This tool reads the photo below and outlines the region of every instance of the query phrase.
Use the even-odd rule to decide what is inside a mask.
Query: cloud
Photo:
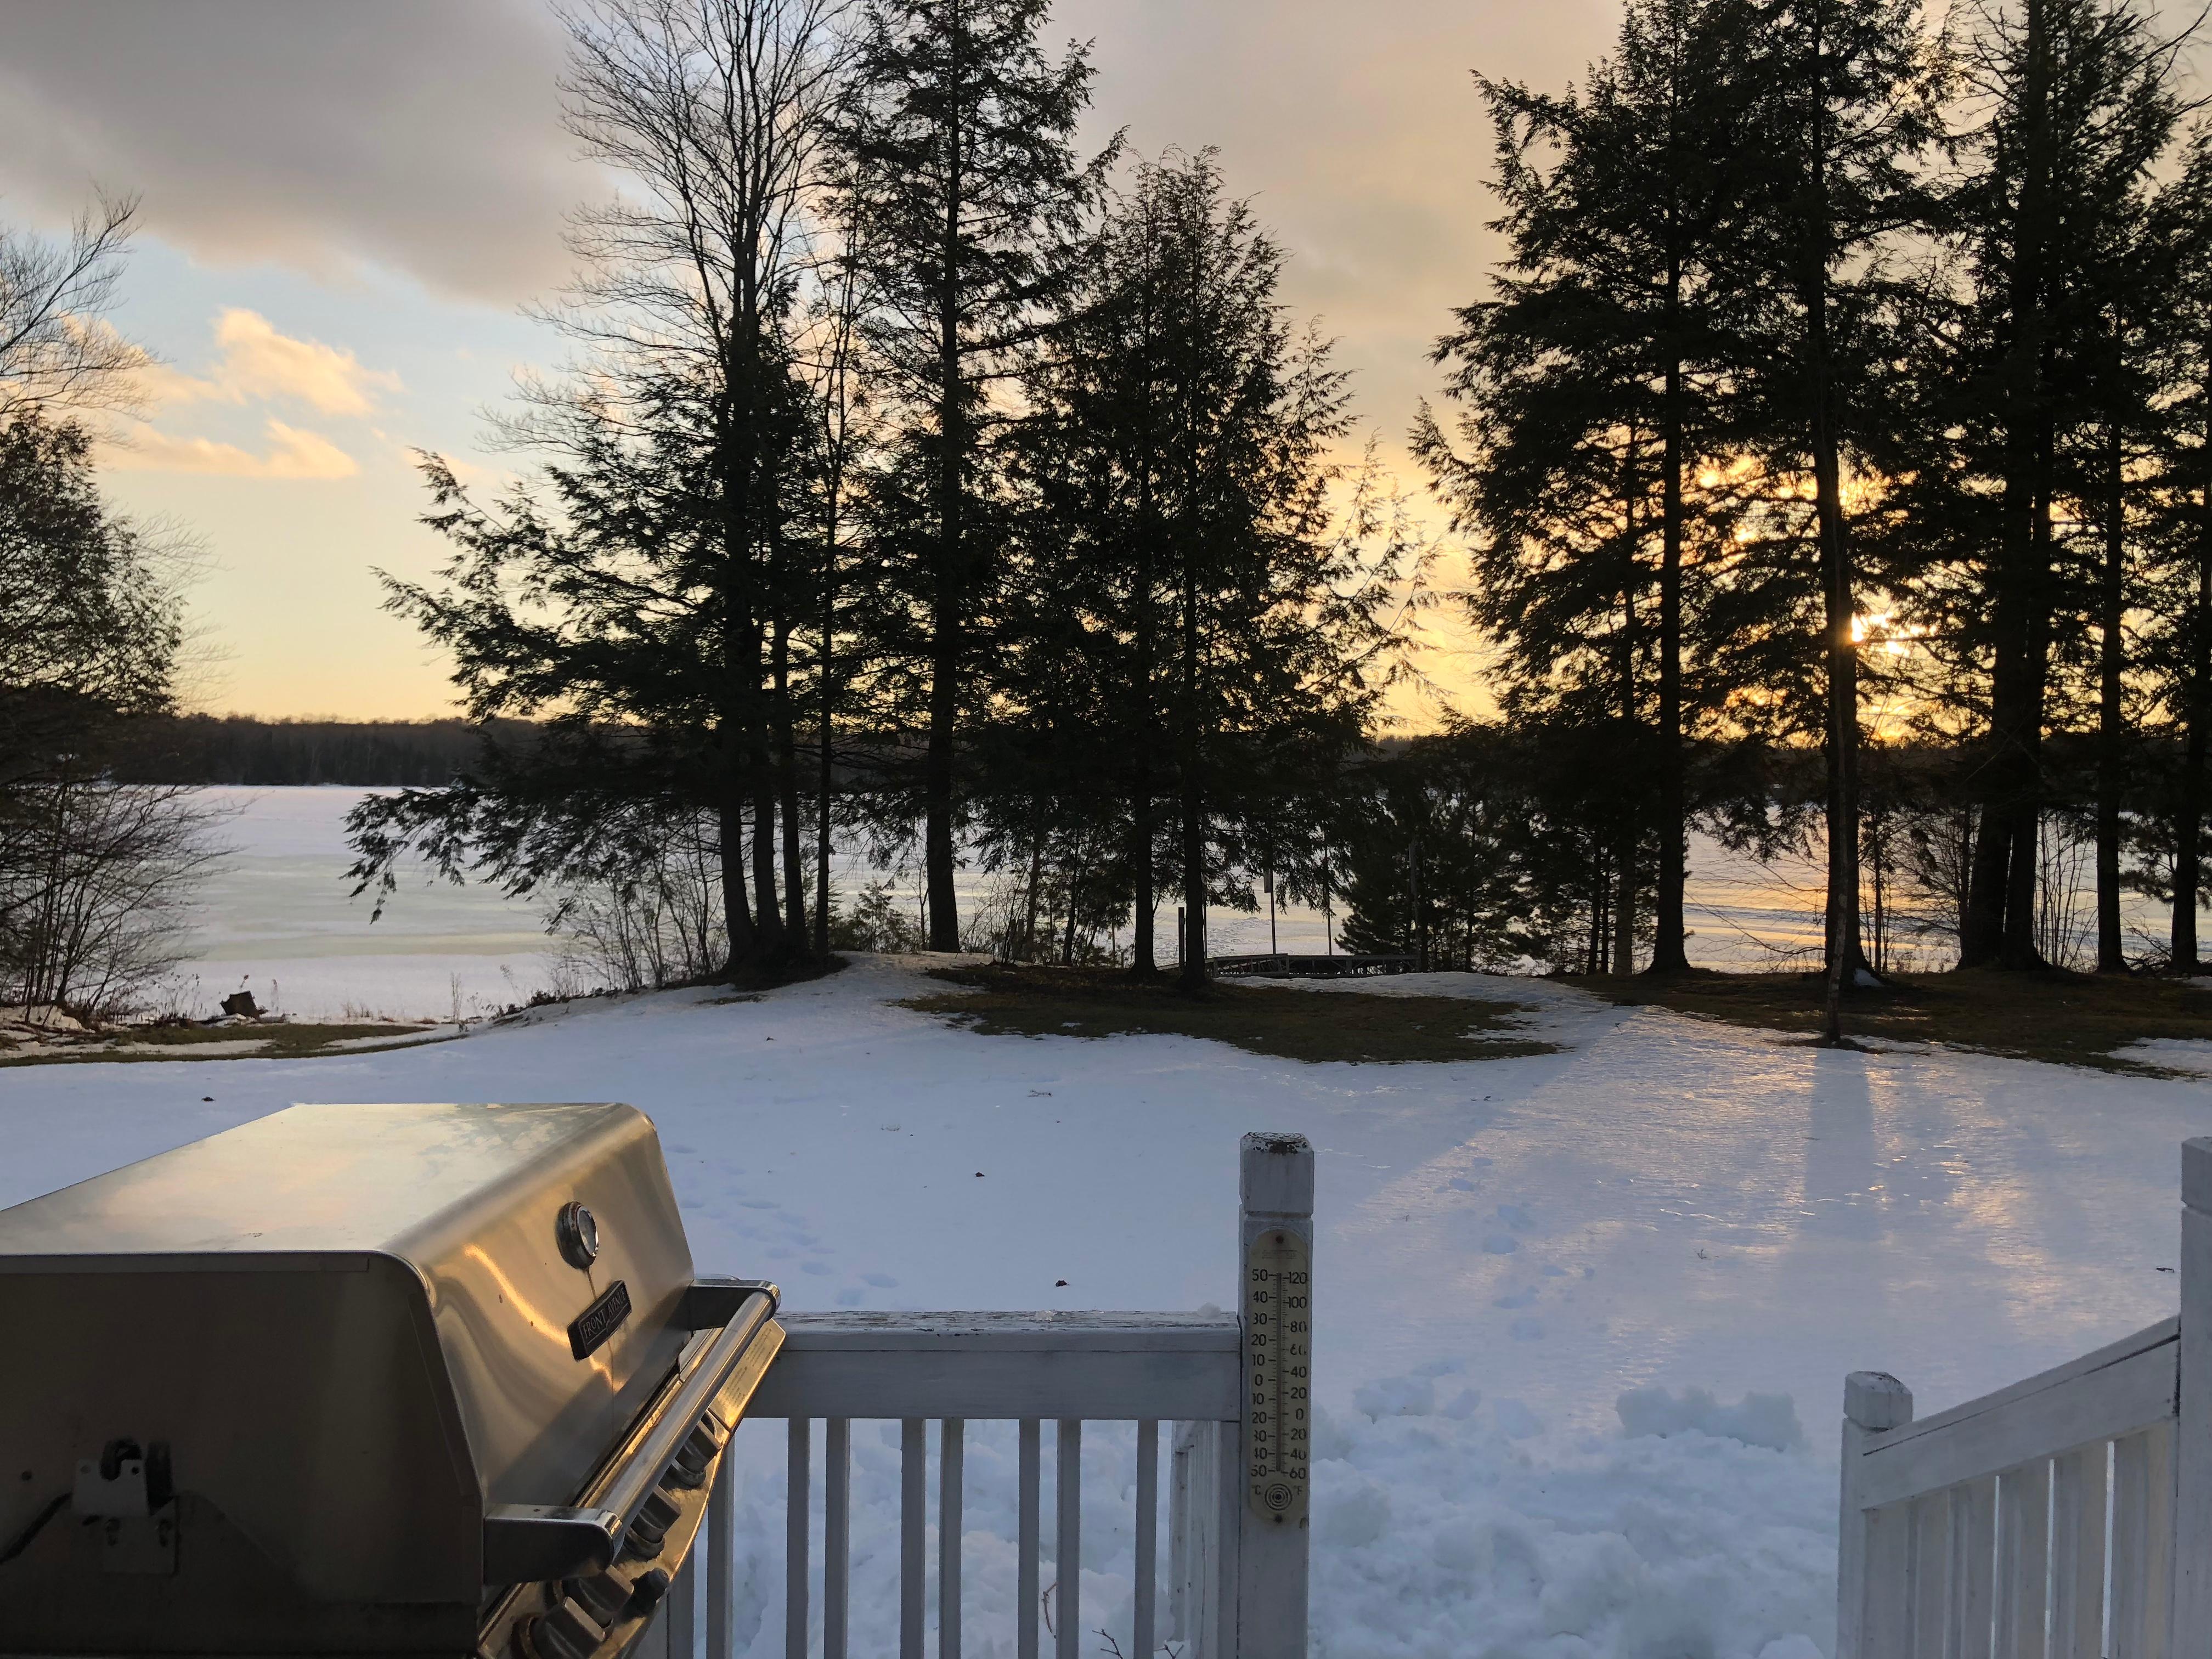
[[[108,447],[104,459],[110,468],[120,471],[166,471],[259,479],[329,480],[354,477],[360,470],[353,457],[319,434],[295,428],[272,418],[265,424],[269,451],[258,456],[234,445],[202,438],[179,438],[143,425]]]
[[[352,351],[283,335],[256,312],[234,307],[222,313],[215,327],[219,358],[209,378],[197,379],[161,366],[149,374],[149,390],[157,399],[179,401],[212,400],[236,403],[267,399],[287,399],[302,403],[324,414],[364,416],[375,407],[375,392],[401,389],[397,374],[363,368]]]
[[[564,38],[550,6],[537,0],[377,0],[375,4],[285,4],[263,0],[0,0],[8,50],[0,62],[0,180],[14,212],[64,221],[92,183],[143,197],[142,222],[149,232],[211,264],[279,262],[323,277],[343,276],[366,262],[408,273],[440,295],[507,304],[559,284],[569,267],[559,239],[564,211],[598,187],[560,124],[556,86]]]

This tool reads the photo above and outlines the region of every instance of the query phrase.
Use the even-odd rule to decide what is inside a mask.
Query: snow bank
[[[1832,1473],[1801,1450],[1785,1452],[1692,1425],[1659,1437],[1638,1429],[1624,1401],[1625,1436],[1537,1448],[1528,1438],[1532,1407],[1515,1400],[1455,1415],[1462,1392],[1442,1412],[1328,1419],[1317,1446],[1314,1553],[1316,1653],[1339,1659],[1462,1656],[1480,1659],[1650,1659],[1658,1655],[1720,1659],[1813,1659],[1832,1644],[1835,1530]],[[1717,1423],[1732,1408],[1752,1435],[1768,1435],[1773,1404],[1751,1401],[1709,1413]]]
[[[1635,1427],[1624,1408],[1625,1432],[1536,1449],[1528,1440],[1534,1413],[1517,1401],[1485,1407],[1455,1365],[1370,1386],[1381,1415],[1323,1413],[1316,1430],[1313,1527],[1313,1653],[1324,1659],[1814,1659],[1832,1646],[1834,1547],[1832,1472],[1800,1449],[1784,1452],[1701,1426],[1672,1428],[1662,1437]],[[963,1620],[967,1651],[992,1659],[1014,1651],[1016,1442],[1012,1425],[977,1423],[967,1431]],[[1080,1612],[1085,1654],[1132,1653],[1133,1427],[1092,1424],[1085,1429]],[[854,1446],[853,1639],[855,1651],[889,1651],[896,1644],[898,1425],[856,1425]],[[738,1652],[767,1659],[784,1652],[781,1425],[755,1425],[744,1435],[746,1504],[739,1528]],[[1718,1406],[1707,1397],[1705,1415],[1770,1438],[1776,1414],[1795,1425],[1787,1400]],[[1039,1645],[1064,1612],[1048,1517]],[[1054,1457],[1048,1427],[1042,1513],[1052,1516]],[[1158,1582],[1169,1582],[1164,1535]]]

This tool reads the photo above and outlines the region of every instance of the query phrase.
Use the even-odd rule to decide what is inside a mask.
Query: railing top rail
[[[1061,1311],[796,1312],[782,1316],[787,1350],[809,1352],[1233,1353],[1239,1350],[1239,1325],[1234,1316],[1113,1311]]]
[[[2179,1317],[2173,1316],[2098,1349],[2010,1385],[1899,1427],[1886,1434],[1868,1448],[1869,1453],[1885,1452],[2038,1395],[2096,1374],[2136,1355],[2178,1341]]]
[[[2165,1322],[2119,1343],[1934,1418],[1867,1436],[1845,1469],[1845,1490],[1856,1508],[1870,1510],[2063,1454],[2080,1447],[2128,1436],[2172,1419],[2177,1413],[2179,1346],[2173,1322]]]
[[[784,1316],[786,1343],[751,1411],[757,1417],[1007,1419],[1221,1421],[1238,1417],[1241,1329],[1234,1316],[1109,1313],[954,1312],[792,1314]]]

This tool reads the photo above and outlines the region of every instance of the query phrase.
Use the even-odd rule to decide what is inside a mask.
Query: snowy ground
[[[1304,1132],[1320,1148],[1317,1389],[1328,1415],[1316,1449],[1315,1651],[1558,1659],[1812,1659],[1832,1644],[1835,1418],[1844,1371],[1874,1365],[1903,1376],[1927,1412],[2014,1379],[2172,1311],[2180,1139],[2212,1130],[2212,1089],[1960,1054],[1835,1054],[1653,1010],[1618,1010],[1546,984],[1438,975],[1359,989],[1494,994],[1532,1002],[1559,1054],[1448,1065],[1297,1065],[1186,1038],[987,1039],[888,1005],[916,987],[912,968],[878,960],[747,1004],[687,992],[592,1006],[429,1048],[318,1060],[38,1067],[0,1074],[0,1202],[10,1202],[299,1100],[627,1098],[659,1123],[701,1269],[775,1276],[795,1307],[1184,1308],[1231,1301],[1237,1136],[1254,1127]],[[980,1427],[970,1441],[968,1625],[972,1653],[1012,1652],[1012,1439]],[[896,1425],[856,1432],[855,1640],[887,1651],[895,1615]],[[1084,1621],[1127,1636],[1128,1437],[1087,1436]],[[740,1527],[750,1575],[738,1632],[741,1651],[781,1653],[781,1443],[761,1428],[750,1452],[761,1498]]]

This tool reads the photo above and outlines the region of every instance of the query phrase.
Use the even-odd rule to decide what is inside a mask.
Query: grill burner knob
[[[556,1607],[532,1620],[527,1627],[528,1644],[543,1659],[589,1659],[605,1638],[605,1630],[574,1598],[566,1596]]]
[[[658,1490],[649,1495],[627,1532],[623,1553],[635,1559],[649,1559],[659,1553],[668,1528],[682,1513],[676,1502],[665,1492]]]
[[[663,1570],[655,1567],[641,1574],[635,1583],[631,1605],[641,1615],[650,1612],[665,1596],[672,1582],[669,1575]]]
[[[667,1484],[686,1489],[695,1489],[704,1482],[708,1468],[719,1446],[714,1437],[703,1419],[688,1437],[672,1462],[666,1476]]]
[[[603,1626],[611,1626],[620,1617],[631,1600],[631,1587],[611,1573],[602,1573],[591,1577],[568,1580],[562,1587],[568,1597],[583,1607]]]

